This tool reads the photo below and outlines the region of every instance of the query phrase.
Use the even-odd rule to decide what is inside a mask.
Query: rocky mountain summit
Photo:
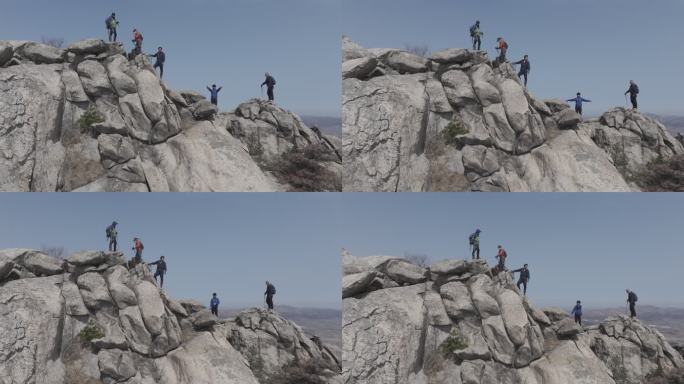
[[[339,177],[341,162],[334,143],[315,129],[307,127],[298,116],[278,106],[259,100],[249,100],[230,113],[222,113],[200,94],[190,91],[175,92],[162,82],[144,54],[128,60],[121,43],[108,43],[96,39],[77,42],[64,49],[26,41],[0,41],[0,191],[271,191],[296,189],[277,171],[289,154],[313,147],[319,156],[313,159],[314,165]]]
[[[397,49],[366,49],[344,37],[343,42],[343,127],[344,189],[350,191],[627,191],[640,189],[632,178],[650,162],[684,153],[684,147],[656,119],[621,107],[608,111],[599,118],[584,121],[563,100],[539,100],[521,84],[513,67],[507,63],[497,65],[489,60],[485,52],[462,49],[447,49],[425,58]]]
[[[510,272],[495,273],[484,261],[444,260],[425,268],[401,258],[386,256],[355,257],[345,251],[343,255],[343,378],[345,383],[422,384],[452,383],[457,384],[639,384],[647,374],[684,367],[684,360],[659,332],[635,319],[622,316],[609,318],[598,325],[582,329],[561,309],[538,309],[517,290]]]
[[[159,288],[147,267],[142,263],[128,270],[122,253],[93,251],[77,253],[62,261],[37,251],[26,249],[0,250],[0,384],[27,384],[31,383],[70,384],[124,383],[129,384],[225,384],[289,383],[286,378],[306,376],[313,383],[339,383],[340,360],[318,338],[306,336],[299,326],[277,314],[260,309],[245,310],[230,320],[218,320],[201,304],[191,301],[176,301]]]

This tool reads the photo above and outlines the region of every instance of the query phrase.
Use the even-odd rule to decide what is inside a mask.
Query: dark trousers
[[[582,115],[582,106],[576,105],[575,108],[575,112],[579,114],[580,115]]]
[[[156,62],[154,65],[155,70],[158,67],[160,70],[160,78],[163,78],[164,68],[164,63]]]
[[[528,73],[526,72],[522,72],[522,71],[518,73],[519,78],[520,77],[524,77],[524,82],[525,88],[527,85],[528,77]]]
[[[274,101],[274,91],[273,87],[269,87],[267,90],[267,93],[269,101]]]
[[[480,50],[481,48],[481,37],[479,36],[475,36],[477,37],[473,37],[473,50]]]
[[[498,60],[499,58],[499,63],[504,64],[502,63],[506,62],[506,57],[507,49],[505,48],[501,48],[500,50],[500,54]]]
[[[581,315],[575,314],[574,318],[575,322],[576,323],[578,323],[581,327],[582,323]]]
[[[211,104],[216,105],[217,105],[217,98],[211,98]]]
[[[633,107],[633,109],[637,109],[637,95],[635,94],[631,94],[630,96],[630,100]]]
[[[517,286],[520,291],[520,285],[523,285],[524,288],[523,293],[524,291],[524,295],[526,295],[527,283],[527,281],[525,280],[518,280],[517,285]]]
[[[630,313],[630,317],[632,317],[632,318],[637,316],[635,309],[635,302],[634,304],[633,302],[629,304]]]
[[[499,257],[498,267],[500,272],[504,271],[505,269],[505,258],[503,257]]]
[[[268,309],[272,310],[274,306],[273,303],[273,299],[272,295],[267,295],[266,301],[268,308]]]
[[[480,259],[480,249],[479,245],[473,245],[472,255],[472,259]]]
[[[216,316],[218,316],[218,306],[211,306],[211,313]]]
[[[157,276],[159,276],[160,280],[160,287],[163,287],[164,279],[164,275],[165,273],[160,271],[156,271],[154,275],[155,281],[157,280]]]
[[[116,29],[109,29],[109,42],[116,42],[117,38],[117,33]]]
[[[117,249],[117,240],[115,237],[111,237],[113,238],[110,238],[109,247],[109,251],[116,251]]]

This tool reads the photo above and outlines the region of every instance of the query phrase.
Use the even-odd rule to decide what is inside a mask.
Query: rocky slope
[[[550,308],[541,311],[519,293],[509,272],[494,275],[485,261],[449,260],[438,262],[426,268],[412,264],[404,259],[386,256],[357,257],[343,253],[343,378],[345,383],[424,384],[450,383],[459,384],[638,384],[647,373],[684,367],[684,361],[659,332],[625,316],[609,318],[598,325],[580,329],[564,310]]]
[[[279,107],[251,99],[232,113],[217,115],[218,109],[197,92],[175,92],[161,81],[145,56],[141,55],[129,61],[120,43],[109,44],[99,40],[86,40],[72,44],[65,50],[27,41],[0,41],[0,191],[270,191],[291,189],[287,182],[273,176],[260,155],[250,151],[258,147],[272,164],[282,160],[276,155],[311,145],[330,155],[330,161],[321,162],[322,166],[339,173],[340,162],[333,144],[322,135],[304,125],[297,116]]]
[[[584,121],[565,102],[558,100],[539,100],[521,85],[511,64],[494,66],[484,52],[449,48],[425,59],[397,49],[366,49],[344,37],[343,42],[343,127],[344,189],[350,191],[625,191],[639,188],[631,182],[634,174],[652,160],[684,153],[684,147],[655,119],[621,107],[605,112],[599,119]]]
[[[275,314],[259,309],[246,310],[230,320],[218,321],[203,305],[190,301],[178,302],[159,289],[147,267],[141,264],[130,270],[126,267],[123,254],[92,251],[76,253],[62,262],[40,252],[26,249],[0,250],[0,384],[7,384],[80,384],[113,383],[144,384],[161,383],[168,384],[263,383],[299,367],[314,365],[319,368],[316,378],[323,383],[339,383],[339,360],[316,338],[309,339],[296,324]]]

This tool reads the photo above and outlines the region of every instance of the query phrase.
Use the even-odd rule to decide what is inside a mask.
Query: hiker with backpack
[[[136,45],[132,53],[132,58],[134,58],[138,55],[142,53],[142,47],[143,37],[141,33],[136,29],[133,29],[133,38],[132,42]]]
[[[585,99],[582,97],[580,92],[577,92],[576,97],[572,99],[568,99],[565,101],[570,102],[575,102],[575,112],[579,114],[581,117],[582,113],[582,106],[583,102],[591,102],[591,100]]]
[[[625,95],[630,94],[630,99],[632,106],[633,110],[637,110],[637,96],[639,93],[639,88],[636,83],[632,80],[630,80],[630,85],[628,89],[625,93]]]
[[[133,240],[134,242],[134,246],[131,250],[135,250],[135,255],[133,261],[133,267],[141,262],[142,262],[142,252],[144,248],[142,241],[138,238],[136,236]]]
[[[471,26],[469,32],[470,30],[470,35],[473,42],[473,50],[481,50],[481,37],[485,34],[481,31],[480,26],[480,22],[481,21],[477,20],[474,25]]]
[[[109,42],[116,42],[117,36],[117,29],[119,22],[116,18],[116,16],[114,12],[106,19],[106,27],[108,31],[108,36]]]
[[[474,233],[469,236],[469,243],[472,249],[471,257],[473,260],[476,259],[480,259],[480,238],[479,238],[481,231],[480,229],[477,229]]]
[[[154,276],[156,282],[157,280],[158,275],[160,279],[160,288],[163,288],[164,278],[165,273],[166,275],[167,269],[167,265],[165,261],[165,256],[161,255],[159,260],[148,264],[149,265],[156,265],[156,270]]]
[[[582,325],[582,306],[580,300],[577,300],[576,304],[572,310],[571,314],[575,315],[574,316],[575,323],[578,323],[581,327]]]
[[[507,259],[507,254],[504,248],[500,245],[497,246],[498,252],[496,258],[498,259],[498,263],[497,267],[499,270],[499,272],[502,272],[506,270],[505,263],[506,257]]]
[[[627,300],[629,304],[630,315],[630,319],[636,317],[635,304],[637,302],[638,298],[635,292],[631,291],[630,289],[626,289],[627,295],[628,295]]]
[[[210,301],[210,305],[211,313],[216,316],[218,317],[218,307],[220,303],[220,301],[216,293],[213,293],[212,297]]]
[[[503,64],[506,60],[506,55],[508,47],[507,43],[502,37],[498,37],[497,40],[497,45],[496,50],[500,51],[499,52],[499,56],[497,59],[499,64]]]
[[[512,63],[515,65],[520,65],[520,69],[518,73],[518,77],[522,79],[523,76],[524,78],[524,85],[526,89],[527,87],[528,75],[531,69],[531,66],[528,57],[528,55],[524,55],[524,57],[522,60]]]
[[[154,69],[159,68],[160,70],[160,79],[163,78],[164,69],[165,57],[165,52],[163,52],[163,48],[160,46],[155,54],[151,55],[147,55],[156,58],[156,61],[153,67],[156,68]]]
[[[117,239],[118,233],[116,229],[117,222],[113,221],[111,225],[109,225],[106,229],[106,236],[109,240],[109,248],[108,248],[110,252],[114,252],[117,251]]]
[[[212,84],[211,88],[207,86],[207,90],[210,92],[210,96],[211,102],[213,105],[217,105],[218,93],[222,90],[222,86],[217,88],[216,84]]]
[[[266,290],[264,294],[267,305],[269,310],[273,310],[274,307],[273,302],[273,295],[277,294],[276,293],[276,289],[275,286],[268,281],[266,281]]]
[[[272,102],[274,101],[274,92],[273,92],[276,81],[273,76],[271,76],[267,71],[265,74],[266,79],[265,80],[261,85],[262,89],[265,84],[267,87],[267,93],[269,101]]]
[[[523,285],[524,288],[523,293],[524,291],[524,296],[526,296],[527,285],[529,281],[530,277],[530,273],[528,268],[528,264],[524,264],[524,266],[523,267],[512,271],[512,273],[520,272],[520,275],[516,285],[520,291],[520,285]]]

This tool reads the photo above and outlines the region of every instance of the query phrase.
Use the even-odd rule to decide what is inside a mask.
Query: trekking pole
[[[629,106],[629,101],[627,95],[628,94],[625,94],[626,106]]]
[[[264,86],[260,87],[261,91],[261,99],[263,99],[264,98],[263,87]]]

